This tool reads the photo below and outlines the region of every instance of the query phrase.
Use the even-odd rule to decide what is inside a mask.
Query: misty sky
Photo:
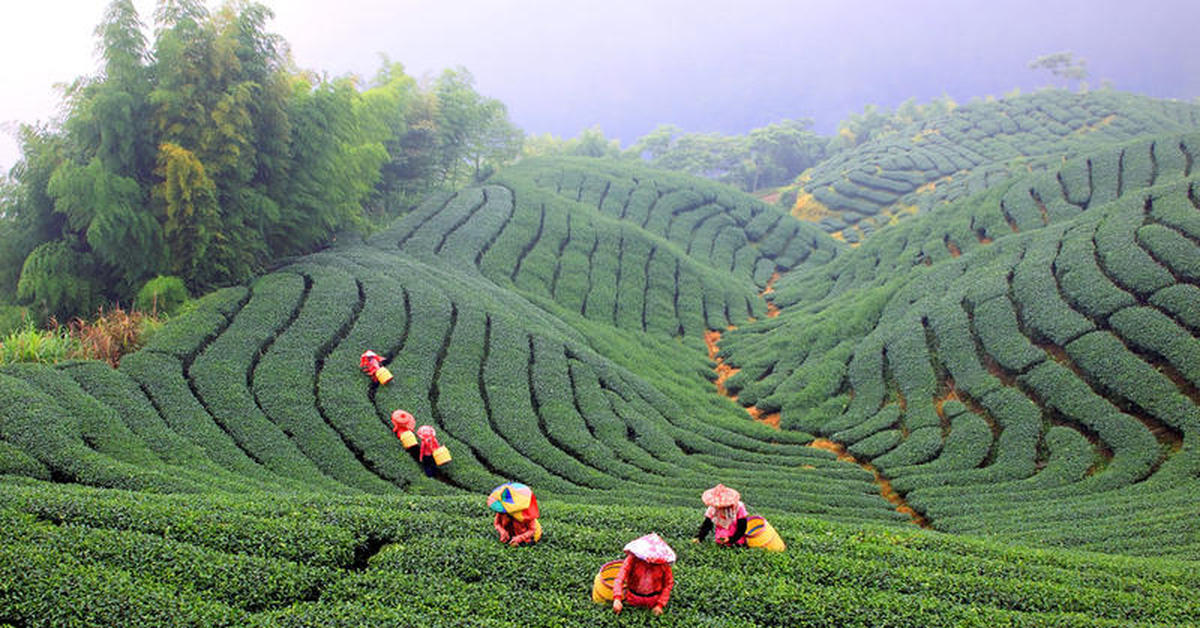
[[[845,116],[871,103],[892,107],[912,96],[922,102],[946,94],[963,104],[973,97],[1000,96],[1017,87],[1028,90],[1054,82],[1049,73],[1027,69],[1027,62],[1043,54],[1067,49],[1087,60],[1093,86],[1108,78],[1119,89],[1178,99],[1200,98],[1200,0],[996,0],[991,2],[936,0],[818,0],[612,0],[597,2],[550,0],[264,0],[277,14],[269,29],[288,40],[298,66],[335,76],[351,73],[371,77],[383,52],[418,77],[460,64],[474,73],[479,91],[507,103],[512,120],[528,132],[570,137],[594,125],[626,146],[661,123],[673,123],[688,131],[739,133],[784,118],[813,118],[818,132],[831,133]],[[52,85],[96,70],[94,30],[107,0],[6,0],[0,27],[0,125],[51,119],[59,99]],[[0,168],[7,170],[19,158],[15,144],[5,133],[0,139]],[[134,0],[147,24],[155,0]]]

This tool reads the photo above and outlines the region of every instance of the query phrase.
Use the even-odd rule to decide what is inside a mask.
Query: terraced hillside
[[[919,122],[866,143],[818,164],[807,178],[794,210],[795,215],[817,223],[838,237],[854,243],[897,220],[998,185],[1015,176],[1057,170],[1064,159],[1092,152],[1097,148],[1150,135],[1186,132],[1200,126],[1200,107],[1180,102],[1157,100],[1132,94],[1105,90],[1087,93],[1048,90],[1026,95],[965,105],[940,118]]]
[[[724,385],[762,411],[781,411],[783,426],[829,437],[892,479],[892,486],[939,529],[1133,553],[1195,555],[1200,542],[1193,519],[1200,409],[1199,274],[1200,213],[1192,155],[1200,148],[1200,137],[1169,135],[1120,145],[1066,162],[1059,171],[1022,177],[883,232],[815,273],[785,275],[771,296],[784,312],[776,319],[737,330],[723,338],[721,358],[741,370]],[[788,341],[804,348],[789,355],[768,349]]]
[[[677,595],[662,620],[672,625],[1023,623],[1041,626],[1200,623],[1194,495],[1199,483],[1200,197],[1192,167],[1200,136],[1175,133],[1100,148],[1044,172],[1025,174],[901,222],[850,248],[815,226],[718,185],[617,162],[583,159],[528,160],[480,185],[431,199],[384,232],[282,264],[253,283],[212,293],[114,369],[91,362],[0,369],[0,624],[98,623],[543,625],[597,623],[611,616],[587,598],[593,570],[635,535],[656,529],[679,551]],[[781,556],[687,544],[699,521],[698,494],[718,481],[738,487],[753,510],[767,514],[790,546]],[[482,496],[507,479],[531,484],[542,502],[547,537],[538,547],[513,551],[494,542]],[[397,407],[436,427],[455,460],[429,479],[391,433],[388,416]],[[358,356],[368,347],[384,355],[395,381],[378,387],[358,371]]]

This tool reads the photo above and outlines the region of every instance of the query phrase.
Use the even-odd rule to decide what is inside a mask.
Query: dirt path
[[[844,446],[826,439],[816,439],[808,446],[830,451],[836,454],[839,460],[855,464],[872,473],[883,497],[896,506],[896,510],[909,516],[916,525],[925,528],[930,528],[928,521],[907,504],[905,500],[892,487],[890,481],[871,465],[858,460],[846,450]],[[709,359],[716,363],[714,370],[718,376],[714,383],[718,393],[736,402],[739,398],[726,389],[725,382],[740,370],[726,363],[719,355],[719,343],[723,333],[718,330],[707,330],[704,336]],[[780,430],[780,412],[766,413],[754,406],[744,408],[752,419]],[[776,272],[770,278],[759,296],[764,297],[774,291],[773,285],[780,277],[780,273]],[[767,300],[767,316],[772,319],[780,314],[780,310],[773,302]],[[952,394],[941,402],[957,396]],[[728,330],[737,329],[731,325]]]
[[[715,384],[718,394],[737,402],[738,397],[727,390],[725,383],[729,378],[740,370],[725,363],[723,358],[718,357],[719,349],[718,345],[723,332],[716,330],[707,330],[704,337],[708,352],[709,359],[716,362],[715,370],[717,377]],[[772,427],[780,430],[780,420],[781,416],[779,412],[767,413],[754,406],[745,408],[750,417],[754,420]],[[774,291],[774,284],[782,275],[778,272],[774,272],[758,296],[764,297]],[[781,309],[768,299],[767,304],[767,318],[773,318],[779,315]],[[737,329],[731,325],[728,330]]]
[[[723,358],[718,357],[719,348],[718,343],[723,333],[716,330],[705,331],[705,342],[707,346],[709,358],[716,363],[715,371],[717,375],[715,383],[718,394],[737,402],[738,396],[729,392],[725,386],[727,379],[741,370],[725,363]],[[776,412],[767,414],[755,406],[744,408],[752,419],[770,426],[776,429],[780,429],[780,413]]]
[[[894,505],[896,510],[909,516],[915,524],[923,528],[930,528],[928,521],[907,504],[903,497],[896,492],[892,487],[889,479],[883,476],[876,468],[869,464],[858,460],[841,444],[825,439],[818,438],[808,445],[812,447],[827,450],[837,455],[838,460],[855,464],[873,474],[875,483],[879,486],[881,496]]]

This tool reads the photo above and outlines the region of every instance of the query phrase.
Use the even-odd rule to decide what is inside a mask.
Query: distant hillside
[[[940,118],[919,122],[846,151],[816,165],[804,183],[793,213],[853,243],[893,221],[978,192],[1017,175],[1056,169],[1063,159],[1080,155],[1104,145],[1123,142],[1143,136],[1185,132],[1200,127],[1200,106],[1105,90],[1083,93],[1049,90],[1032,94],[965,105]]]

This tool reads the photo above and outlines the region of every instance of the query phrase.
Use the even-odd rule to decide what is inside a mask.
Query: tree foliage
[[[111,0],[96,31],[99,73],[79,78],[64,88],[64,115],[61,125],[21,127],[23,156],[0,195],[0,300],[37,304],[41,314],[81,315],[98,300],[129,301],[140,284],[160,273],[179,276],[194,293],[247,280],[276,257],[313,252],[346,228],[365,229],[408,210],[428,193],[482,178],[518,155],[523,133],[511,123],[503,103],[480,95],[466,69],[449,70],[423,87],[388,58],[365,91],[356,77],[329,78],[295,68],[284,40],[266,29],[273,12],[254,0],[231,0],[210,11],[203,0],[160,0],[154,11],[152,40],[131,0]],[[70,270],[62,279],[47,274],[58,268]]]
[[[1082,87],[1089,75],[1086,58],[1076,58],[1071,51],[1062,51],[1040,56],[1029,62],[1028,67],[1032,69],[1044,69],[1050,72],[1053,76],[1063,79],[1065,86],[1069,86],[1071,81],[1077,81]]]

